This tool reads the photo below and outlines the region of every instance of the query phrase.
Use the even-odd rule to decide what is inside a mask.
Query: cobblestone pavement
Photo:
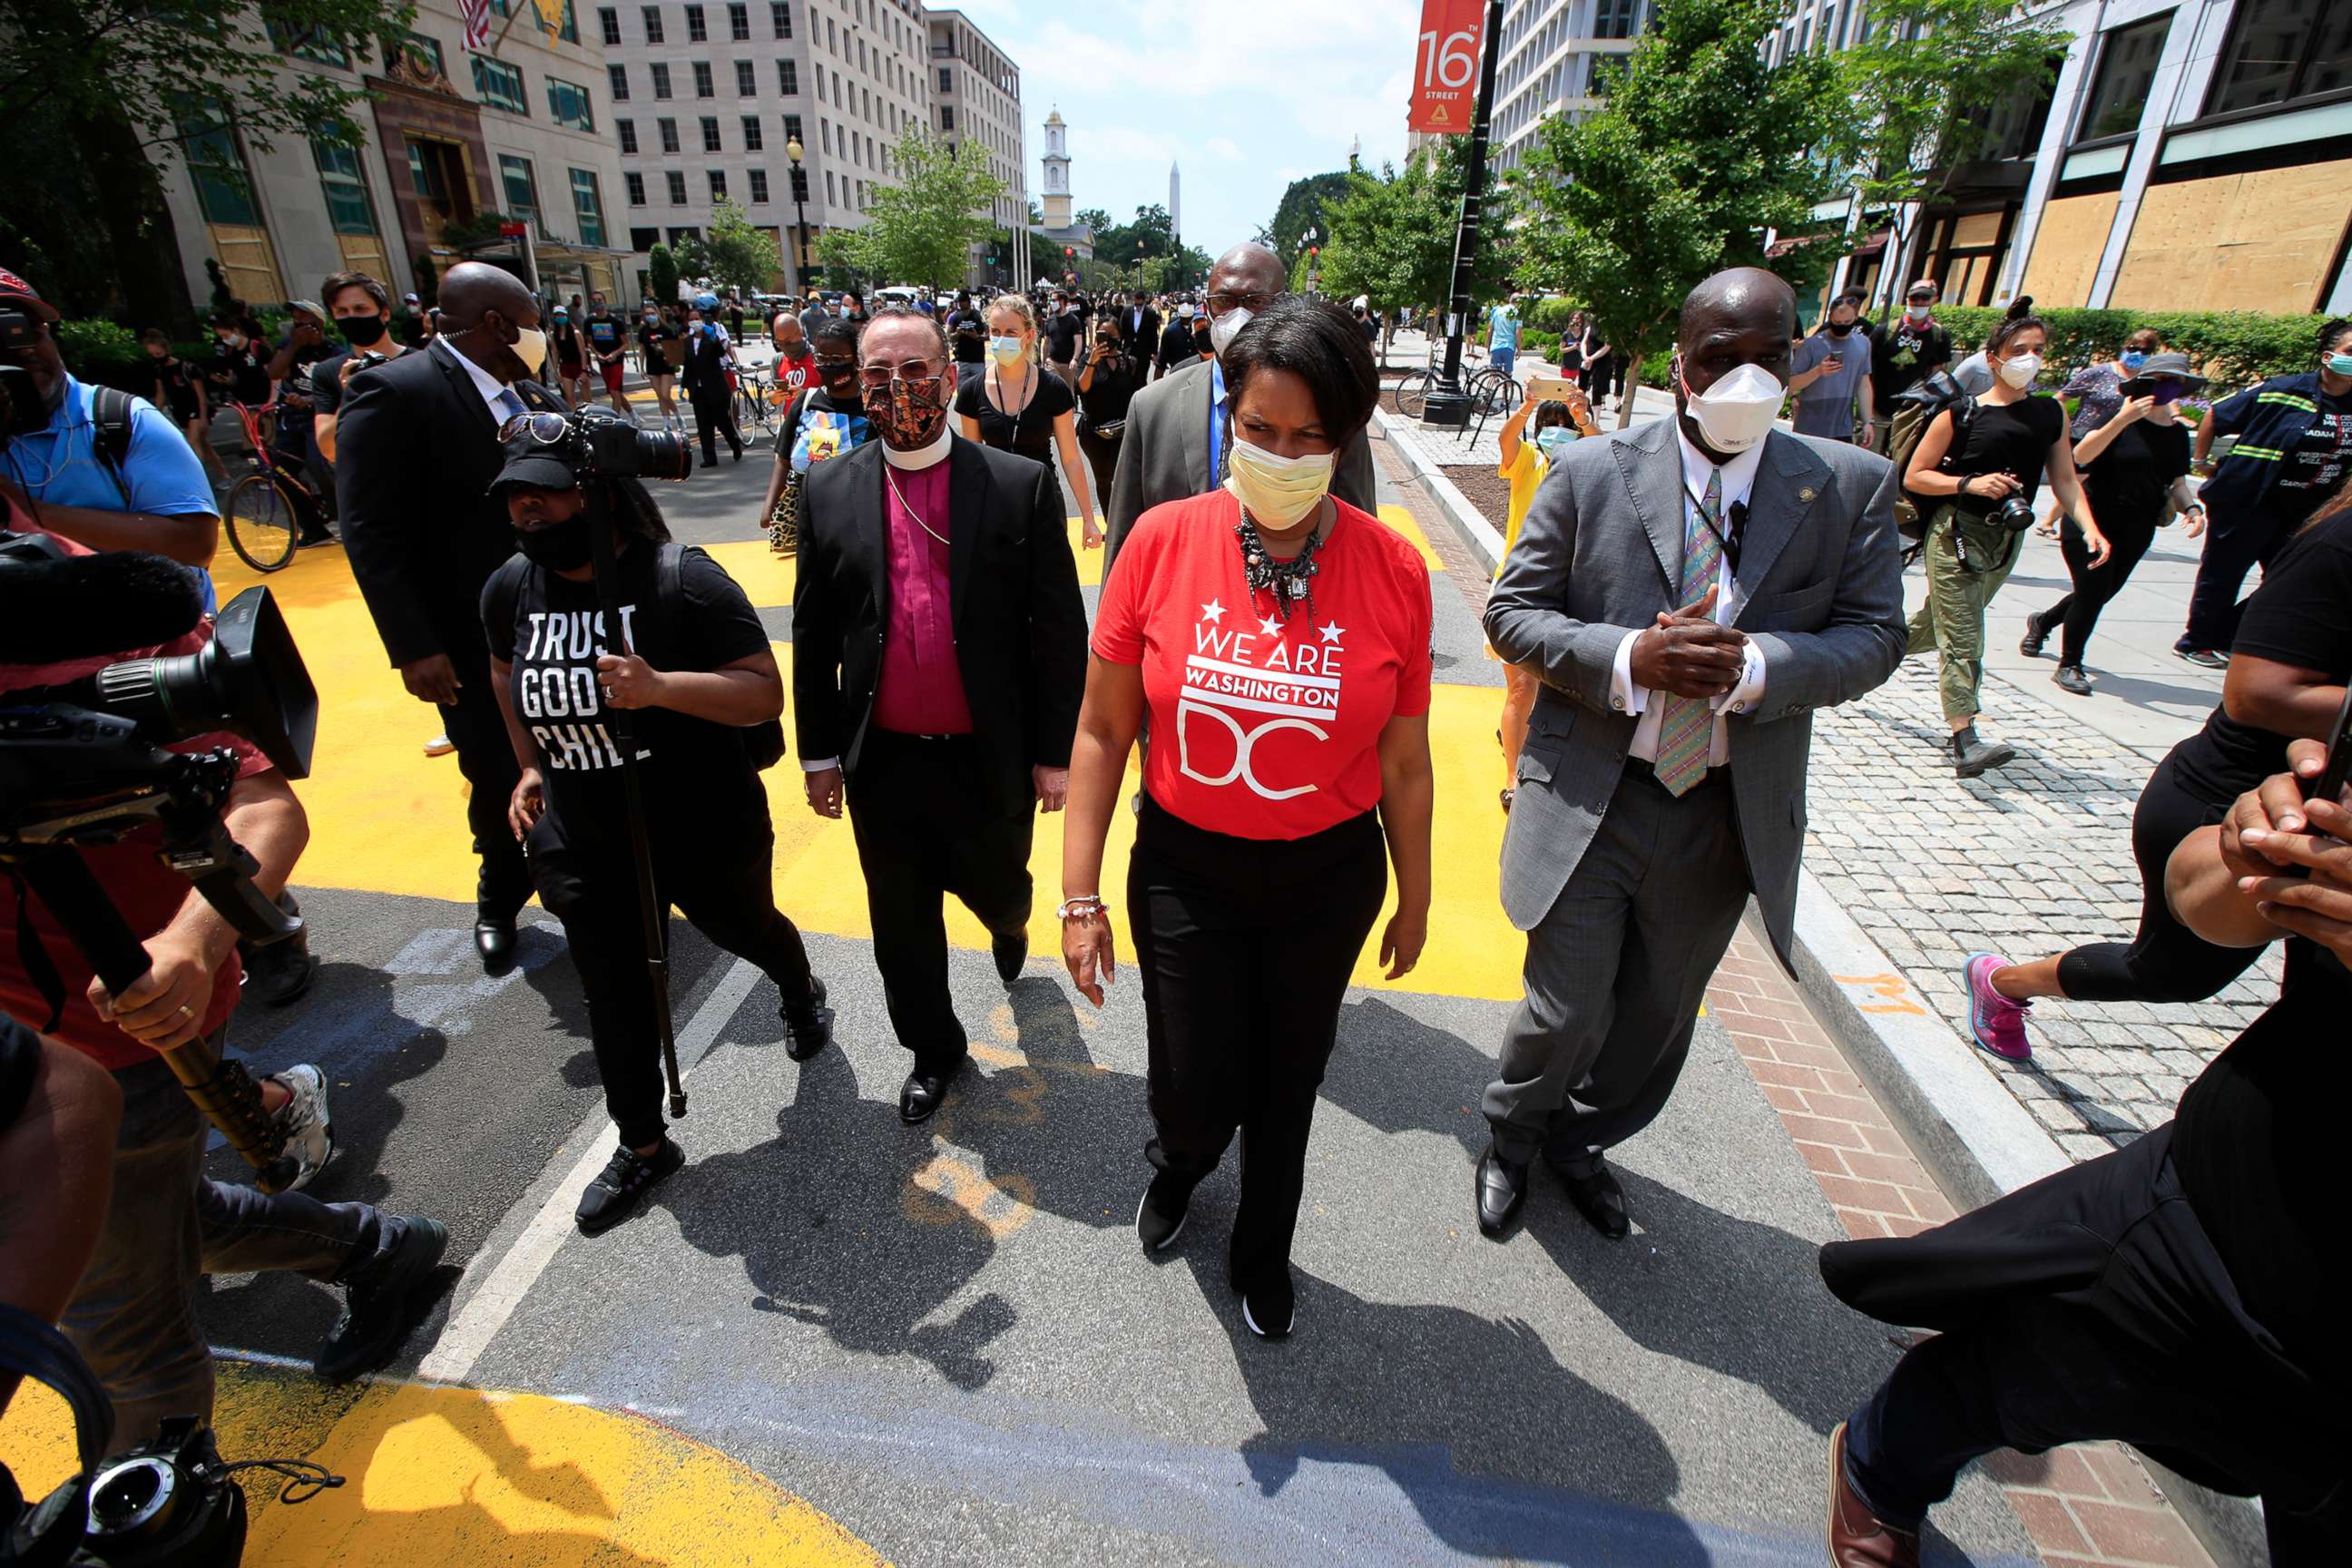
[[[1888,683],[1860,700],[1816,714],[1810,780],[1807,871],[1879,945],[1941,1017],[1968,1037],[1968,998],[1959,971],[1969,952],[1989,949],[2022,961],[2089,942],[2127,940],[2137,923],[2143,891],[2128,842],[2131,812],[2152,763],[2140,753],[2039,700],[2003,702],[1998,734],[2021,752],[2015,764],[1975,780],[1957,781],[1937,757],[1945,730],[1937,700],[1933,658],[1907,660]],[[2278,963],[2273,953],[2213,1002],[2191,1005],[2036,1003],[2032,1021],[2033,1061],[1995,1069],[2074,1159],[2095,1157],[2168,1118],[2190,1079],[2277,994]]]
[[[2053,660],[2022,658],[2013,647],[2024,613],[2049,605],[2068,583],[2055,543],[2034,537],[1989,617],[1983,729],[2020,751],[2017,763],[1974,781],[1957,781],[1938,753],[1946,730],[1937,707],[1933,657],[1906,661],[1888,683],[1864,699],[1815,716],[1806,868],[1871,937],[1921,998],[1965,1039],[1969,1032],[1962,965],[1969,952],[1990,950],[2021,962],[2089,942],[2127,941],[2137,925],[2143,889],[2128,841],[2131,815],[2144,781],[2170,745],[2197,728],[2219,697],[2221,679],[2168,654],[2196,569],[2198,543],[2168,534],[2105,616],[2088,659],[2099,689],[2091,699],[2072,698],[2050,684]],[[2004,1083],[2074,1159],[2095,1157],[2169,1117],[2188,1082],[2276,995],[2280,963],[2274,952],[2217,999],[2192,1005],[2037,1003],[2028,1026],[2035,1054],[2029,1065],[1990,1064]],[[1449,436],[1393,423],[1388,433],[1449,468],[1470,460]],[[1464,489],[1499,531],[1506,491],[1499,484]],[[1641,417],[1670,411],[1667,395],[1649,390],[1640,398]],[[1910,608],[1924,599],[1924,580],[1915,569],[1905,582]]]

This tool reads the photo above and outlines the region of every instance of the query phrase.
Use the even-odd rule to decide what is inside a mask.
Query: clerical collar
[[[909,451],[902,451],[881,442],[883,458],[890,466],[906,471],[921,471],[934,467],[948,457],[955,435],[951,422],[944,422],[935,440],[922,447]]]

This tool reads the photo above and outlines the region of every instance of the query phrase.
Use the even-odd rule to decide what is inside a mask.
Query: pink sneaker
[[[2006,959],[1991,952],[1979,952],[1967,959],[1964,973],[1970,997],[1970,1027],[1976,1045],[2006,1062],[2021,1063],[2031,1059],[2032,1051],[2024,1026],[2032,1005],[2014,1002],[1999,994],[1990,982],[1993,972],[2009,964]]]

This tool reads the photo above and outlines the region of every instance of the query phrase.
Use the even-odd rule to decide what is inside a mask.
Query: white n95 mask
[[[1328,489],[1336,463],[1336,453],[1312,454],[1286,458],[1236,437],[1230,452],[1225,487],[1258,523],[1279,531],[1292,528],[1310,513]]]
[[[1753,363],[1739,365],[1701,393],[1690,390],[1685,377],[1682,377],[1686,409],[1709,446],[1721,452],[1737,453],[1756,446],[1769,432],[1787,393],[1783,383]]]
[[[519,337],[513,347],[516,353],[530,373],[537,374],[547,357],[547,340],[541,329],[519,329]]]
[[[1213,319],[1210,327],[1213,346],[1216,353],[1221,356],[1230,345],[1240,330],[1253,318],[1254,312],[1246,308],[1236,307]]]

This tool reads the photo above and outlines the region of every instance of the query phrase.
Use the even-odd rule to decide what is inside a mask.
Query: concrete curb
[[[1429,489],[1459,533],[1482,558],[1489,573],[1499,564],[1504,544],[1503,535],[1487,521],[1434,463],[1421,451],[1416,442],[1400,437],[1396,431],[1402,418],[1375,405],[1374,418],[1390,445],[1402,458],[1417,479]]]

